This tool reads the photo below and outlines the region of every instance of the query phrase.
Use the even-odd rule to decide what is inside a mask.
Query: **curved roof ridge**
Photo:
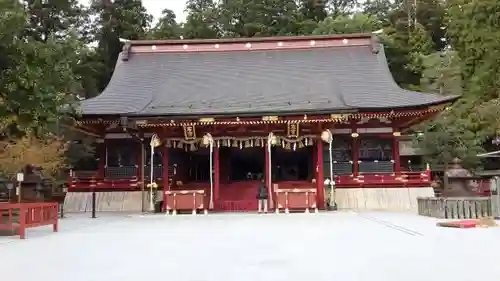
[[[340,34],[318,35],[285,36],[256,37],[221,38],[213,39],[180,39],[158,40],[131,40],[126,42],[132,46],[141,46],[164,45],[172,45],[195,44],[237,43],[272,42],[277,42],[281,41],[285,42],[290,41],[319,40],[335,39],[333,40],[346,39],[364,38],[369,39],[376,35],[369,33],[355,33],[353,34]]]

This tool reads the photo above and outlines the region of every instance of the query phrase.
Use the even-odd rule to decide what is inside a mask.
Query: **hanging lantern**
[[[278,138],[274,135],[272,135],[270,141],[270,142],[272,145],[276,145],[278,142]]]
[[[328,130],[323,131],[321,135],[321,138],[324,142],[329,143],[333,141],[333,136],[330,130],[326,129]]]
[[[208,146],[213,142],[213,139],[211,135],[209,134],[205,134],[203,137],[202,141],[203,145]]]

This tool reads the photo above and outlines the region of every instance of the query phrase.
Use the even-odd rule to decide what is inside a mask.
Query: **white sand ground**
[[[150,216],[102,214],[96,219],[88,219],[88,214],[72,215],[62,221],[59,233],[53,234],[50,227],[28,230],[28,239],[24,241],[12,238],[0,237],[0,280],[19,281],[34,280],[49,281],[133,281],[138,280],[191,281],[347,281],[356,280],[379,281],[500,281],[500,228],[460,229],[436,228],[434,219],[399,213],[368,212],[364,213],[344,212],[338,213],[261,215],[251,214],[214,214],[208,215]]]

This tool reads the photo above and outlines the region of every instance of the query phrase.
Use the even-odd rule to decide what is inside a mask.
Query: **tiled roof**
[[[130,53],[125,61],[119,58],[114,74],[108,86],[101,95],[81,102],[81,110],[84,115],[105,115],[109,114],[126,115],[237,115],[271,113],[275,114],[308,113],[316,111],[334,112],[340,110],[388,110],[397,108],[426,106],[455,100],[457,96],[445,96],[415,92],[402,89],[394,81],[388,68],[383,48],[378,52],[373,52],[373,46],[366,45],[319,48],[214,52],[160,52]]]

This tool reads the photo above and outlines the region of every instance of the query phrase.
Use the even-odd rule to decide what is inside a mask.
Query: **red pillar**
[[[317,193],[317,205],[319,209],[325,209],[325,196],[324,179],[325,181],[324,172],[324,161],[323,154],[324,156],[323,145],[323,141],[319,138],[316,143],[316,169],[317,179],[316,183]]]
[[[353,175],[354,177],[358,177],[359,175],[359,153],[360,147],[359,135],[357,136],[352,138],[352,142],[353,164]]]
[[[141,204],[141,208],[142,212],[146,211],[145,202],[145,196],[144,192],[146,187],[145,184],[143,169],[144,169],[145,151],[144,146],[142,138],[138,144],[139,148],[138,160],[137,173],[137,178],[139,186],[141,190],[141,198],[142,196]]]
[[[166,211],[166,202],[167,197],[165,194],[166,191],[170,190],[169,179],[169,162],[168,164],[169,149],[167,146],[163,146],[163,195],[163,205],[162,207],[163,211]]]
[[[269,186],[270,179],[272,179],[272,175],[268,172],[270,172],[270,166],[271,168],[269,161],[270,157],[269,153],[268,144],[267,142],[264,147],[265,151],[265,185],[267,186],[268,190],[268,199],[269,207],[273,206],[272,205],[271,196],[274,199],[272,192],[272,186]]]
[[[312,155],[312,159],[313,175],[314,179],[317,180],[318,178],[318,169],[317,154],[317,149],[313,149]]]
[[[163,190],[166,191],[170,189],[169,182],[169,162],[168,164],[169,156],[169,149],[167,146],[163,146]]]
[[[105,139],[103,139],[101,143],[98,143],[98,149],[99,157],[98,170],[97,177],[100,178],[104,178],[105,176],[105,172],[106,166],[105,168],[106,162],[106,146]]]
[[[400,156],[399,135],[399,133],[395,132],[394,134],[393,132],[393,149],[392,147],[393,152],[394,168],[394,172],[396,175],[396,176],[400,175],[401,171]]]
[[[220,150],[219,148],[216,144],[214,147],[214,164],[214,194],[213,198],[214,202],[214,208],[217,209],[219,205],[218,203],[220,194]]]

